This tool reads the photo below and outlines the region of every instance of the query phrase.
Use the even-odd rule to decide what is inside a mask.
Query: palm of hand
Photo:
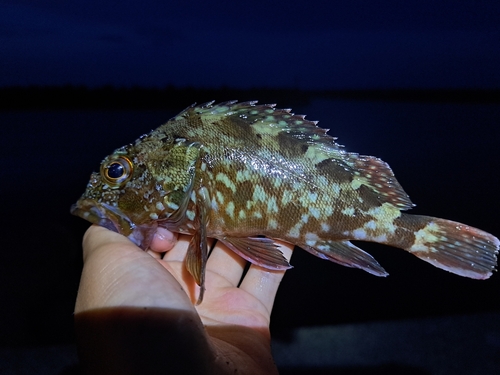
[[[85,265],[76,306],[76,313],[95,308],[129,306],[159,308],[180,311],[182,315],[194,317],[194,329],[205,338],[215,356],[214,368],[217,373],[230,372],[237,368],[243,373],[277,373],[270,352],[269,320],[275,294],[284,272],[271,272],[252,265],[241,282],[245,261],[221,245],[215,246],[208,260],[206,275],[206,291],[203,303],[193,307],[199,289],[185,269],[183,262],[190,237],[181,236],[174,246],[161,257],[157,253],[167,250],[169,246],[157,240],[152,246],[157,252],[150,252],[153,256],[141,251],[124,237],[99,227],[91,227],[84,240],[84,253]],[[283,246],[282,250],[289,259],[291,255],[291,246]]]

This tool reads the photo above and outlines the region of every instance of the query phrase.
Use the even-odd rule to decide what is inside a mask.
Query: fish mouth
[[[153,223],[146,225],[137,225],[126,215],[118,208],[105,203],[99,203],[92,199],[82,199],[72,206],[70,210],[71,214],[82,218],[94,224],[98,225],[125,236],[135,244],[143,249],[147,249],[152,240],[157,227],[157,223]]]

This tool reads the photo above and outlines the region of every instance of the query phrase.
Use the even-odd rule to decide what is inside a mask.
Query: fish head
[[[185,140],[165,139],[152,134],[140,138],[133,144],[117,149],[102,161],[99,173],[92,173],[85,192],[71,208],[71,213],[125,236],[142,249],[147,249],[159,224],[171,230],[185,216],[187,205],[191,196],[195,165],[200,149],[199,145]]]

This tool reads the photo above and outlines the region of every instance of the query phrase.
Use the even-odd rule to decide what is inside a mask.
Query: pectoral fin
[[[285,258],[272,239],[267,238],[249,237],[219,237],[218,239],[224,243],[227,247],[248,261],[252,263],[271,270],[285,270],[291,268],[293,268]]]
[[[195,281],[200,287],[200,293],[196,304],[198,305],[202,302],[205,290],[205,278],[206,264],[208,255],[206,231],[204,226],[195,233],[190,242],[185,260],[186,268],[193,277]]]
[[[200,293],[196,304],[199,305],[203,300],[205,289],[205,274],[208,255],[207,240],[206,228],[207,222],[207,212],[205,202],[206,199],[202,199],[197,206],[196,219],[195,225],[197,229],[192,238],[189,245],[185,261],[186,268],[193,277],[198,285],[200,286]]]

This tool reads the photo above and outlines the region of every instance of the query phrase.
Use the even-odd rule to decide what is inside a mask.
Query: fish
[[[192,235],[185,259],[185,266],[200,287],[197,303],[202,303],[205,287],[205,272],[208,255],[207,238],[214,238],[249,262],[270,270],[285,270],[291,267],[276,245],[276,239],[295,245],[318,257],[349,267],[358,268],[377,276],[388,276],[387,272],[372,256],[351,242],[355,240],[380,243],[402,249],[435,266],[458,275],[475,279],[488,279],[495,270],[500,243],[497,237],[469,225],[434,217],[404,213],[414,206],[387,163],[376,157],[349,152],[315,122],[293,113],[290,109],[277,109],[274,104],[259,104],[255,101],[246,102],[228,101],[216,105],[213,101],[199,105],[193,104],[161,126],[131,143],[117,149],[102,161],[99,172],[92,173],[85,192],[71,208],[71,213],[96,224],[122,234],[142,249],[147,250],[157,228],[162,227],[170,231]]]

